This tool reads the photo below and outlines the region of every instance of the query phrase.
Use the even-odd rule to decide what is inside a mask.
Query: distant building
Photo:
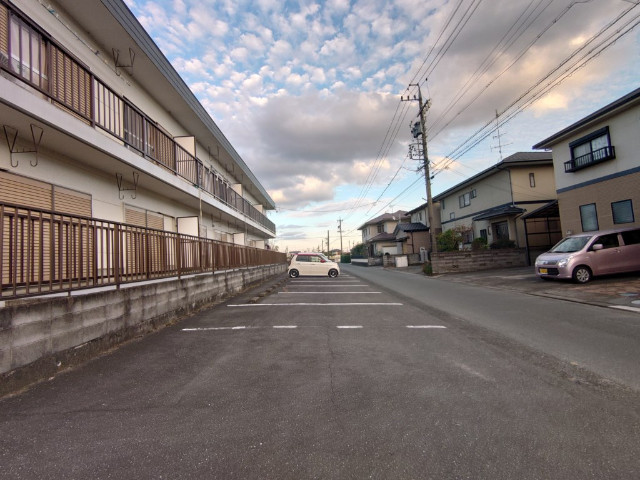
[[[370,220],[357,229],[362,232],[362,242],[367,246],[368,254],[371,257],[386,254],[394,255],[402,253],[402,245],[398,245],[394,232],[398,224],[409,221],[410,218],[405,211],[400,210],[393,213],[386,213]]]

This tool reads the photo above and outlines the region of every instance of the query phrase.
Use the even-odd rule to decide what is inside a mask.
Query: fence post
[[[120,225],[116,223],[114,230],[113,250],[114,272],[114,280],[116,285],[118,289],[120,288],[121,278],[121,238],[121,230]]]

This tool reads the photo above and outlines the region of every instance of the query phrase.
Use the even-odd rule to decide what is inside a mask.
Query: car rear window
[[[640,244],[640,229],[636,230],[629,231],[623,232],[621,234],[625,245]]]

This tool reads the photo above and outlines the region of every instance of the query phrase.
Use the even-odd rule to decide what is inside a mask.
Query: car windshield
[[[323,254],[319,254],[319,255],[323,260],[329,262],[327,261],[331,261],[330,259]]]
[[[579,236],[577,237],[568,237],[562,240],[557,244],[549,251],[552,253],[567,253],[576,252],[582,249],[586,244],[593,236]]]

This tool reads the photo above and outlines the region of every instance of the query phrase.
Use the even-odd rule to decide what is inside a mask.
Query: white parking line
[[[248,328],[245,326],[236,326],[234,327],[212,327],[190,328],[183,328],[182,331],[210,331],[231,330],[244,330]]]
[[[383,292],[370,292],[354,291],[350,292],[338,291],[320,291],[322,292],[314,291],[292,291],[290,292],[278,292],[278,294],[357,294],[361,295],[366,294],[380,294]]]
[[[638,313],[640,313],[640,308],[636,307],[622,306],[611,306],[611,308],[627,311]]]
[[[244,304],[238,304],[226,305],[229,307],[250,307],[273,306],[402,306],[402,303],[334,303],[312,303],[307,302],[303,303],[266,303]]]
[[[207,327],[185,328],[181,329],[181,331],[186,332],[221,331],[230,331],[268,329],[296,329],[300,328],[298,325],[275,325],[271,326],[238,326],[216,327]],[[433,325],[409,325],[405,328],[420,329],[445,329],[448,327]],[[363,325],[339,325],[334,328],[341,329],[363,329]],[[315,328],[320,326],[303,326],[302,328]]]
[[[444,326],[432,325],[407,325],[406,329],[407,328],[412,329],[445,329],[448,328]]]

